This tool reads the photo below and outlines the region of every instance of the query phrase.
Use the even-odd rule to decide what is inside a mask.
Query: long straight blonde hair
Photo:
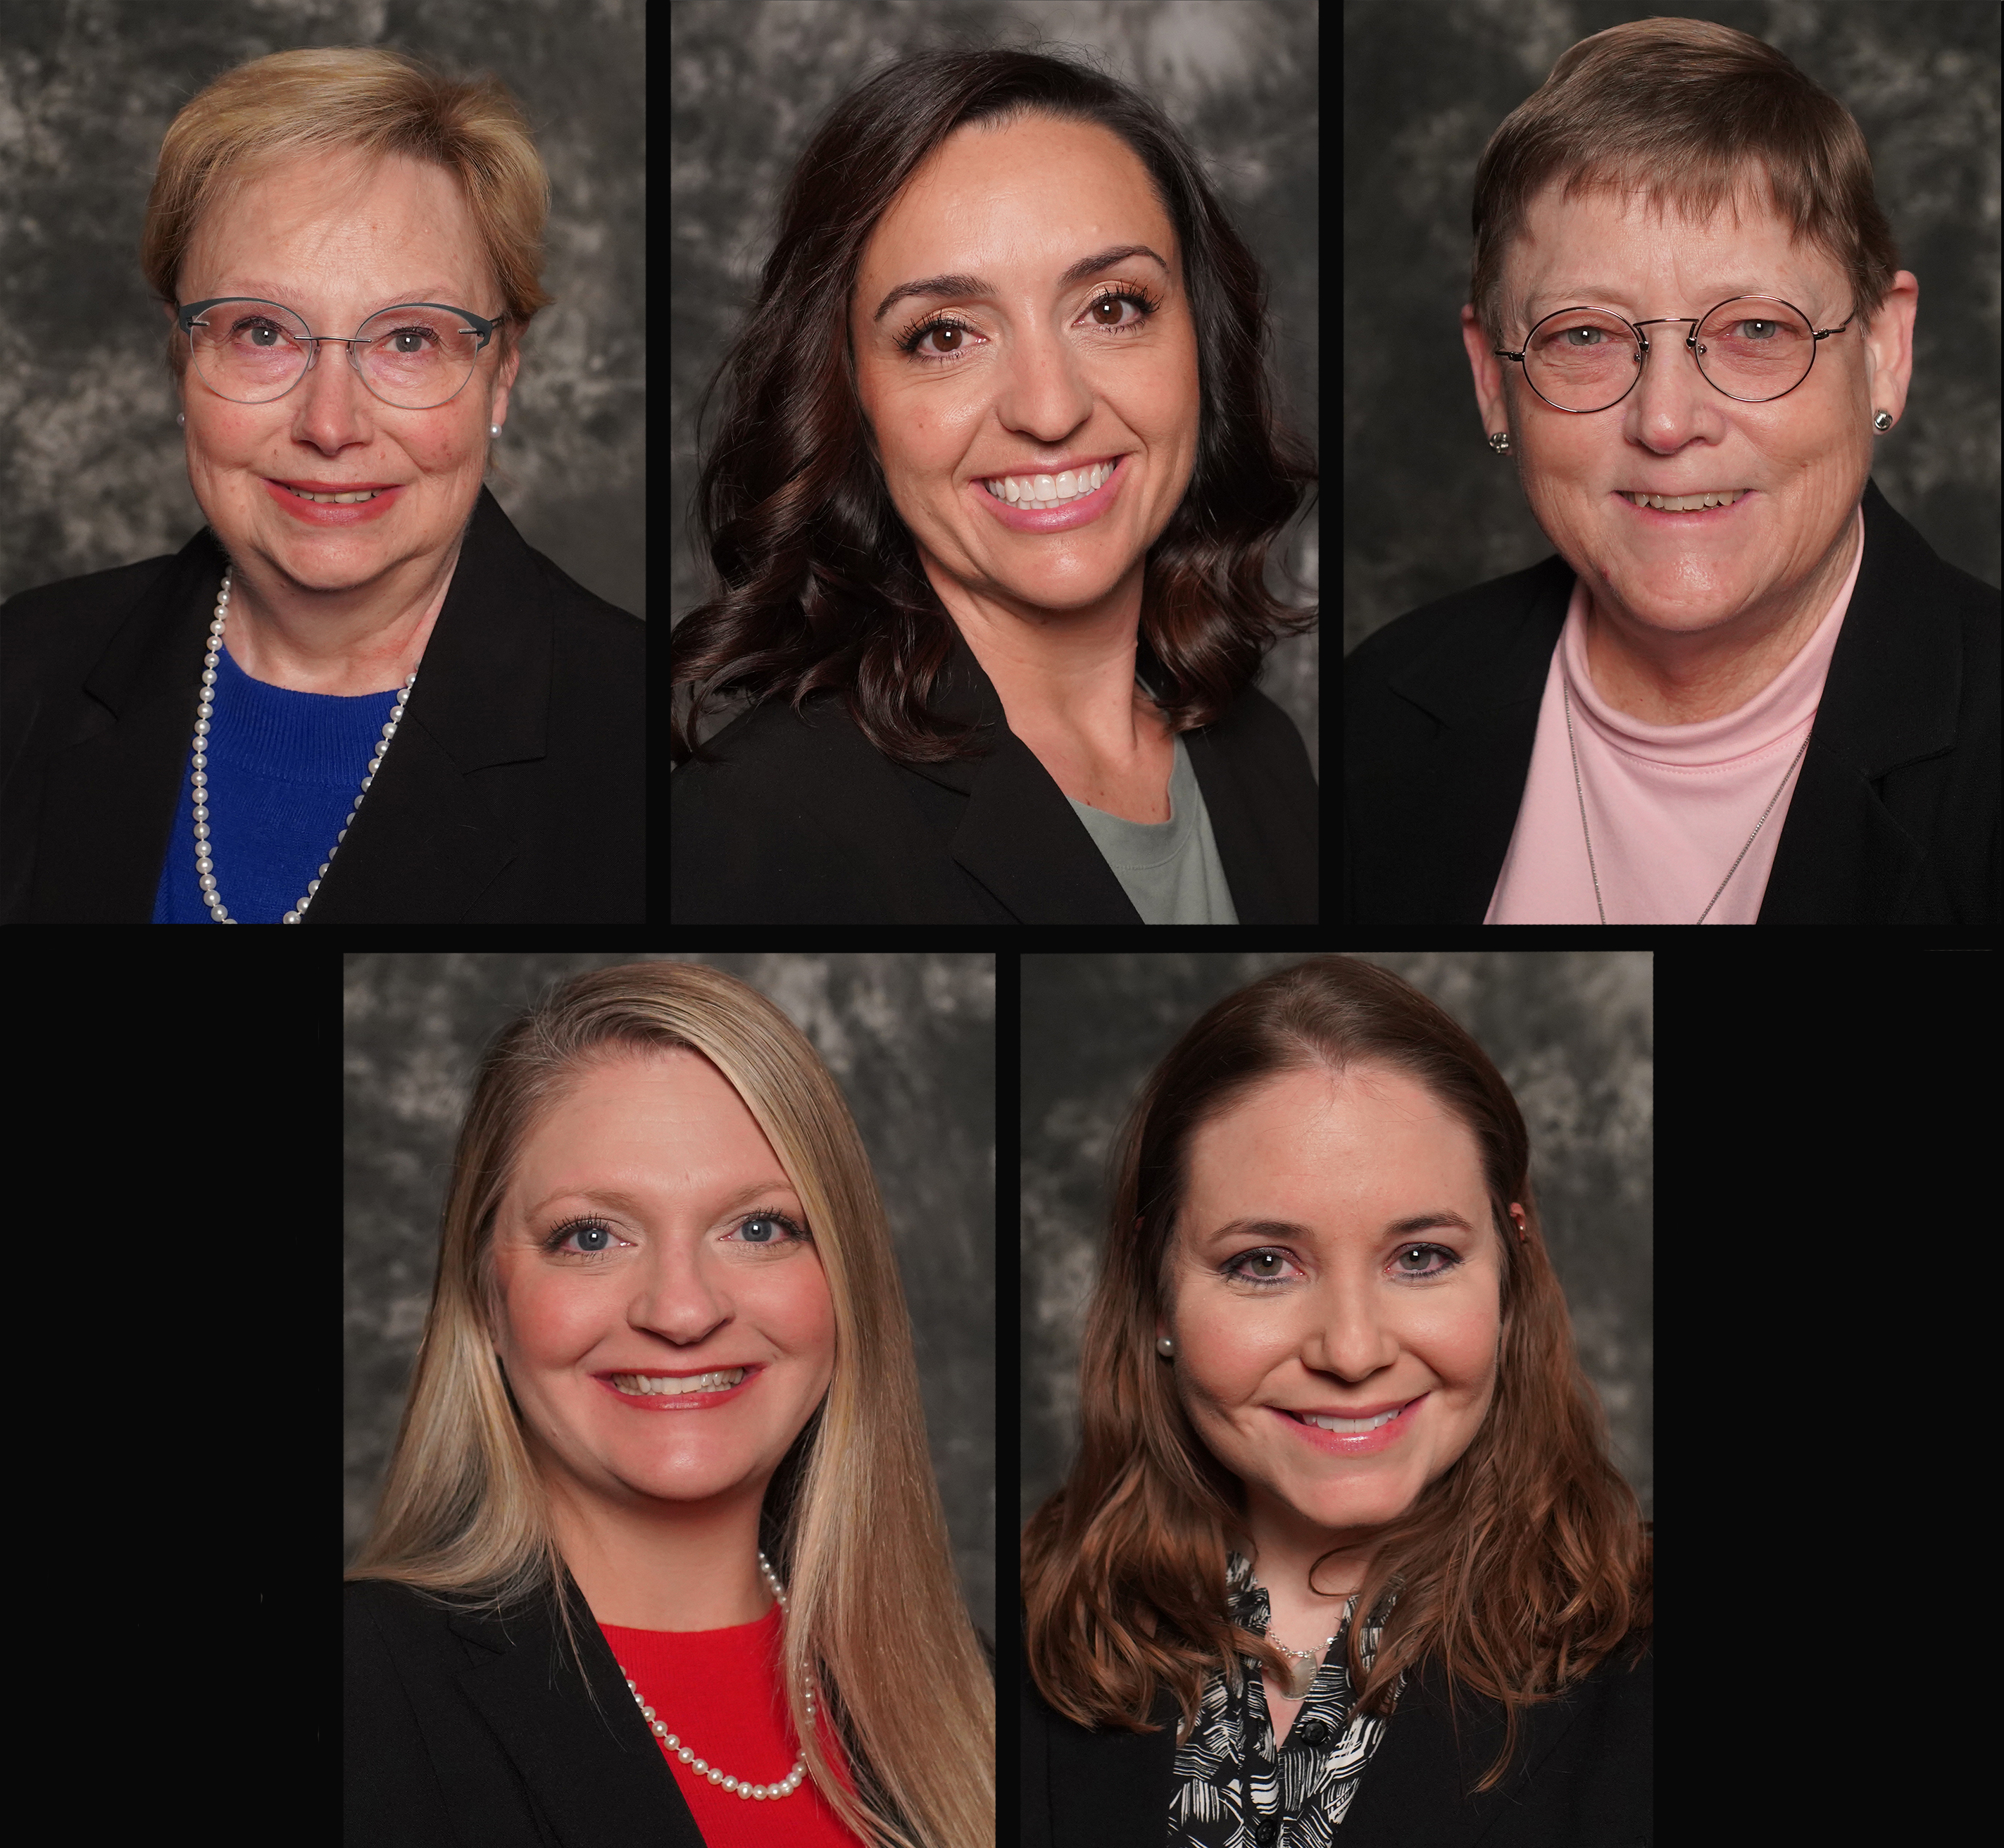
[[[837,1335],[829,1389],[769,1486],[761,1531],[790,1592],[783,1647],[786,1699],[812,1778],[843,1822],[875,1848],[987,1848],[994,1843],[994,1686],[959,1590],[928,1454],[910,1327],[884,1211],[867,1154],[842,1093],[806,1038],[775,1005],[745,984],[704,964],[663,961],[604,968],[575,977],[497,1034],[483,1056],[455,1151],[431,1302],[398,1436],[371,1534],[345,1578],[392,1580],[433,1597],[494,1611],[531,1597],[552,1596],[574,1652],[565,1564],[494,1344],[503,1314],[492,1243],[496,1218],[527,1136],[588,1069],[618,1056],[685,1047],[709,1058],[746,1103],[801,1200],[829,1285]],[[853,1790],[825,1760],[802,1701],[808,1674],[849,1755]]]

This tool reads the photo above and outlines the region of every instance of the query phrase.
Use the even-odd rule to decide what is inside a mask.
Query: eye
[[[786,1214],[766,1209],[740,1219],[735,1227],[742,1243],[763,1247],[780,1246],[804,1240],[808,1234]]]
[[[1394,1275],[1406,1282],[1431,1282],[1443,1277],[1466,1261],[1448,1247],[1427,1243],[1402,1246],[1394,1253]],[[1286,1253],[1274,1248],[1259,1248],[1234,1257],[1223,1268],[1223,1275],[1239,1282],[1261,1286],[1279,1285],[1289,1281],[1283,1266],[1298,1270]],[[1404,1268],[1404,1260],[1415,1254],[1433,1254],[1437,1261],[1432,1268],[1417,1271]]]
[[[570,1221],[558,1227],[544,1240],[545,1249],[565,1257],[600,1257],[608,1255],[617,1236],[604,1222],[594,1218]],[[569,1243],[573,1237],[579,1241],[575,1247]]]
[[[1124,285],[1102,290],[1084,310],[1086,324],[1108,334],[1123,334],[1135,331],[1158,310],[1159,301],[1140,286]],[[970,324],[951,314],[927,315],[899,337],[897,343],[902,352],[924,362],[950,363],[969,349],[964,345],[944,349],[926,349],[920,345],[935,334],[981,338]],[[1123,304],[1132,305],[1133,317],[1104,318],[1099,311],[1109,307],[1118,310]]]

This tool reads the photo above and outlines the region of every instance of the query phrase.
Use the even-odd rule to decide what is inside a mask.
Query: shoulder
[[[1221,747],[1290,763],[1298,760],[1303,770],[1308,770],[1308,755],[1300,727],[1292,716],[1255,684],[1248,683],[1209,730],[1214,741]]]
[[[1400,615],[1371,633],[1344,657],[1345,694],[1351,697],[1432,656],[1449,654],[1471,665],[1522,638],[1526,625],[1542,616],[1554,639],[1571,592],[1574,573],[1564,560],[1555,554],[1525,570],[1463,589]]]
[[[576,583],[551,559],[533,548],[524,548],[543,577],[550,603],[567,633],[607,652],[638,662],[643,656],[646,625],[643,619],[615,605]]]
[[[12,664],[57,647],[73,643],[80,637],[101,637],[156,590],[187,554],[164,554],[144,561],[53,582],[19,592],[0,604],[0,641]]]
[[[443,1636],[452,1611],[449,1606],[401,1583],[377,1580],[355,1580],[343,1582],[344,1632],[351,1645],[369,1639],[398,1649],[433,1642]]]
[[[766,700],[736,717],[707,741],[700,756],[674,770],[670,780],[675,816],[697,816],[727,804],[734,816],[753,815],[778,823],[808,816],[833,806],[858,784],[892,787],[896,767],[868,742],[836,694],[825,692],[810,695],[797,710],[785,699]]]

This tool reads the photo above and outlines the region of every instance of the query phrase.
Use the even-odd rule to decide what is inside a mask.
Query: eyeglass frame
[[[303,380],[317,364],[319,345],[330,340],[348,345],[350,363],[367,391],[391,408],[418,409],[439,408],[453,401],[471,380],[480,353],[485,351],[496,328],[509,317],[505,312],[494,317],[483,317],[455,305],[425,302],[406,302],[391,305],[366,317],[363,324],[405,307],[433,307],[461,316],[472,325],[478,336],[474,366],[449,397],[427,407],[396,405],[376,391],[356,359],[356,344],[374,344],[374,339],[359,342],[359,335],[348,337],[316,335],[309,331],[304,338],[312,343],[306,366],[290,384],[270,398],[261,400],[225,399],[233,403],[268,403],[278,402]],[[225,302],[246,301],[278,307],[307,327],[304,316],[286,304],[267,298],[222,296],[185,305],[176,304],[177,330],[189,338],[192,358],[192,327],[206,310]],[[204,382],[212,391],[216,390],[204,376]]]
[[[1493,350],[1497,356],[1519,362],[1526,384],[1546,404],[1568,415],[1593,415],[1616,406],[1627,397],[1641,379],[1651,349],[1648,337],[1640,331],[1648,325],[1689,321],[1692,328],[1683,343],[1690,352],[1694,365],[1706,383],[1735,402],[1771,403],[1796,390],[1809,377],[1821,340],[1848,328],[1855,317],[1855,309],[1843,324],[1820,331],[1813,328],[1813,318],[1785,298],[1743,295],[1725,298],[1699,317],[1665,317],[1634,323],[1613,310],[1588,304],[1575,304],[1552,311],[1529,328],[1522,351]],[[1802,377],[1785,391],[1767,398],[1746,399],[1726,391],[1710,377],[1700,363],[1697,332],[1715,312],[1736,301],[1768,301],[1789,308],[1813,333],[1810,359]],[[1554,403],[1529,379],[1526,356],[1537,327],[1560,315],[1581,310],[1609,315],[1631,328],[1638,346],[1635,375],[1624,391],[1609,403],[1590,411],[1581,411]]]

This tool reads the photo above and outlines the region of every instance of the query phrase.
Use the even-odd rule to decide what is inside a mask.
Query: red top
[[[689,1633],[600,1625],[625,1678],[633,1680],[660,1724],[706,1762],[742,1781],[768,1785],[784,1781],[795,1762],[797,1748],[780,1688],[780,1608],[776,1604],[762,1618],[749,1625]],[[858,1837],[841,1823],[809,1775],[785,1798],[742,1798],[697,1772],[657,1734],[657,1738],[708,1848],[861,1848]],[[840,1772],[846,1763],[825,1716],[817,1708],[816,1720],[824,1752]]]

